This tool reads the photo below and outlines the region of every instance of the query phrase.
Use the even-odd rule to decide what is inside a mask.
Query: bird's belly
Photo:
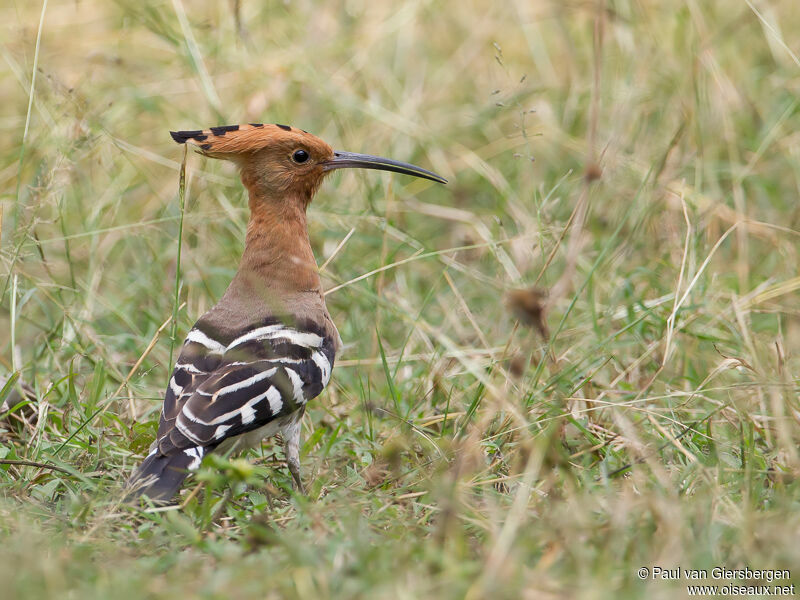
[[[224,454],[231,450],[235,452],[259,446],[262,440],[273,436],[281,432],[288,426],[292,424],[301,416],[299,411],[295,411],[295,413],[289,414],[274,420],[259,428],[224,440],[215,450],[215,452]]]

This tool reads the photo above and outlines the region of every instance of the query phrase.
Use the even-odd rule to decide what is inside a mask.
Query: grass
[[[0,7],[0,186],[1,228],[0,373],[18,373],[36,389],[36,419],[21,423],[24,405],[4,420],[0,456],[0,577],[5,598],[595,598],[684,597],[687,580],[638,579],[640,567],[791,569],[791,577],[773,583],[792,585],[800,560],[800,402],[800,281],[798,277],[800,80],[800,15],[790,1],[406,2],[70,2],[28,3],[15,0]],[[308,497],[292,494],[280,447],[271,441],[245,457],[211,460],[186,489],[180,510],[144,511],[121,504],[121,485],[153,439],[172,350],[196,319],[220,297],[236,268],[248,213],[243,192],[232,166],[189,155],[184,215],[178,190],[181,153],[166,131],[249,121],[284,122],[315,132],[337,148],[379,154],[429,167],[452,181],[447,187],[376,172],[336,174],[324,186],[310,210],[310,236],[323,273],[329,307],[345,344],[328,391],[311,405],[304,423],[302,459]]]

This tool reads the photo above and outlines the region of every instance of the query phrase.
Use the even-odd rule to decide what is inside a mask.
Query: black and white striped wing
[[[155,450],[164,456],[181,450],[192,459],[189,469],[197,468],[204,454],[228,439],[263,427],[275,419],[294,413],[322,391],[329,381],[334,361],[334,343],[331,337],[310,328],[295,328],[276,322],[252,328],[231,339],[221,339],[204,331],[200,321],[188,335],[166,394]]]
[[[166,390],[156,440],[150,452],[158,451],[166,455],[170,444],[162,444],[176,425],[176,421],[182,407],[200,385],[208,379],[222,365],[226,346],[208,336],[198,327],[199,322],[187,335]]]

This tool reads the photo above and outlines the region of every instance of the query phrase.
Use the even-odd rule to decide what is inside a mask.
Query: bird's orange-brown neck
[[[256,301],[270,302],[276,298],[288,298],[295,294],[306,292],[321,293],[321,284],[317,266],[308,237],[305,204],[304,199],[291,197],[275,198],[267,196],[250,188],[250,218],[247,228],[244,252],[230,291],[239,296],[254,297]]]

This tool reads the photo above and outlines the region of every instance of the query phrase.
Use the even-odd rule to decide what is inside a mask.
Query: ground
[[[35,416],[21,406],[3,420],[0,450],[0,574],[4,598],[629,598],[686,597],[693,569],[708,571],[701,584],[761,585],[752,577],[711,578],[712,569],[785,569],[769,585],[792,586],[800,564],[800,328],[798,259],[800,163],[800,14],[791,0],[365,2],[8,1],[0,7],[0,210],[0,375],[18,374],[36,390]],[[375,171],[337,173],[324,184],[308,214],[331,313],[345,343],[328,390],[312,403],[303,422],[302,461],[308,496],[295,494],[275,440],[241,458],[210,460],[187,485],[179,510],[145,510],[121,504],[121,486],[151,443],[175,348],[197,317],[218,300],[235,270],[247,219],[246,199],[232,166],[189,153],[183,211],[178,174],[184,155],[167,131],[246,122],[284,122],[317,134],[338,149],[382,155],[430,168],[451,180],[447,186]]]

